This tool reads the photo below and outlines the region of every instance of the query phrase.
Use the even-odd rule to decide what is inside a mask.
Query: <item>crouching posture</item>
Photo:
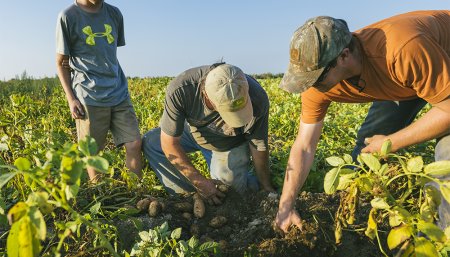
[[[182,73],[170,82],[166,91],[164,111],[160,123],[160,127],[152,130],[145,134],[143,138],[143,151],[152,168],[167,191],[172,194],[196,191],[209,202],[220,203],[220,199],[223,195],[215,186],[214,180],[218,180],[242,193],[250,189],[257,190],[260,185],[263,190],[273,191],[270,181],[268,158],[268,121],[269,101],[266,93],[256,80],[245,74],[237,67],[222,63],[191,68]],[[186,153],[201,151],[208,165],[211,179],[204,177],[192,164]],[[249,174],[250,164],[252,158],[257,178]]]

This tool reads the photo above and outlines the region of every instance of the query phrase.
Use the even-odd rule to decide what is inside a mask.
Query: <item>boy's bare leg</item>
[[[141,148],[142,140],[140,139],[132,142],[126,143],[125,142],[126,156],[126,165],[129,170],[136,174],[141,180],[142,176],[142,159]]]

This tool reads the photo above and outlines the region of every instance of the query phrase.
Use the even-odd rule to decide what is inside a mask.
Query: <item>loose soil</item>
[[[188,240],[193,234],[203,242],[212,240],[220,243],[222,250],[222,256],[302,256],[316,257],[330,256],[343,257],[356,256],[361,257],[382,256],[377,244],[364,235],[364,226],[369,206],[361,207],[355,224],[360,224],[344,230],[341,244],[335,245],[334,228],[334,216],[339,204],[340,195],[328,195],[321,193],[302,192],[296,202],[296,207],[304,221],[302,231],[296,228],[291,228],[288,234],[282,235],[274,231],[272,224],[278,208],[279,195],[261,192],[242,196],[230,190],[221,206],[206,205],[206,215],[201,218],[196,218],[192,215],[187,215],[180,211],[176,211],[174,205],[181,202],[193,202],[190,196],[161,198],[157,199],[165,205],[162,211],[155,217],[149,217],[146,211],[137,217],[143,224],[142,230],[147,230],[167,221],[171,230],[182,227],[182,238]],[[135,242],[139,241],[138,232],[131,220],[117,222],[119,238],[123,248],[129,250]],[[212,228],[209,224],[212,219],[218,216],[226,217],[227,221],[221,228]],[[380,232],[380,236],[385,238],[384,234]]]

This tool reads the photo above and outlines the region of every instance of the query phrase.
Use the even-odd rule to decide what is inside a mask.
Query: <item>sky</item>
[[[450,9],[450,0],[350,0],[346,1],[326,0],[305,1],[299,0],[228,0],[224,1],[212,0],[110,0],[105,1],[119,8],[124,16],[126,45],[118,49],[119,61],[126,75],[132,77],[174,76],[189,68],[212,63],[221,60],[239,67],[248,74],[273,73],[283,73],[287,67],[289,58],[289,43],[293,32],[309,18],[321,15],[327,15],[346,20],[351,31],[356,30],[379,20],[398,14],[415,10]],[[7,80],[19,76],[25,72],[33,78],[52,77],[56,75],[55,56],[55,30],[58,13],[73,3],[73,0],[36,0],[14,1],[0,0],[0,80]]]

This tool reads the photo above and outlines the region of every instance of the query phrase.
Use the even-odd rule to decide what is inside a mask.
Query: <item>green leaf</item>
[[[386,199],[378,198],[374,198],[371,202],[371,206],[376,209],[381,209],[386,210],[390,208],[389,204],[384,200]]]
[[[31,207],[29,213],[30,218],[31,222],[35,229],[37,238],[41,240],[45,240],[46,238],[46,231],[47,233],[46,224],[44,218],[41,212],[35,207]]]
[[[43,214],[48,214],[52,212],[53,211],[53,207],[52,205],[48,203],[48,200],[49,196],[47,192],[33,192],[28,196],[27,203],[28,204],[31,206],[38,206],[40,210]]]
[[[424,170],[425,173],[431,176],[446,176],[450,175],[450,161],[446,160],[444,161],[438,161],[427,165]]]
[[[0,176],[0,189],[6,184],[7,184],[9,180],[11,180],[14,176],[18,174],[18,172],[13,171],[15,172],[8,172],[1,175]]]
[[[382,177],[388,170],[389,167],[387,163],[384,163],[381,167],[379,171],[378,172]]]
[[[90,167],[94,168],[96,170],[104,173],[108,172],[108,170],[109,164],[107,160],[101,157],[97,156],[89,156],[87,159],[87,166]]]
[[[325,193],[330,194],[331,194],[335,193],[338,185],[339,171],[339,169],[337,168],[333,168],[325,175],[324,182],[324,189]]]
[[[341,165],[345,164],[345,162],[342,158],[334,156],[332,157],[330,157],[326,158],[327,163],[334,167],[337,167]]]
[[[376,172],[380,170],[381,166],[380,162],[379,161],[376,157],[371,154],[366,153],[362,153],[361,156],[361,158],[365,164],[369,167],[369,169]]]
[[[392,147],[392,143],[390,139],[388,139],[384,141],[381,148],[380,153],[383,156],[385,156],[391,152]]]
[[[191,237],[191,238],[188,242],[188,244],[191,249],[195,249],[197,246],[199,242],[198,239],[194,238],[196,237]]]
[[[449,201],[450,203],[450,182],[445,182],[440,185],[440,190],[442,195],[448,203]]]
[[[98,150],[98,147],[96,141],[95,143],[95,139],[89,136],[88,135],[85,139],[80,141],[79,144],[79,150],[86,156],[91,156],[97,154]]]
[[[411,214],[406,210],[397,206],[396,206],[392,208],[389,213],[389,223],[391,227],[395,227],[399,226],[402,222],[405,222],[405,224],[410,216],[411,218]]]
[[[101,202],[97,202],[96,204],[91,207],[90,208],[90,212],[93,216],[94,215],[98,214],[101,206]]]
[[[436,242],[445,242],[446,240],[447,239],[445,234],[439,227],[432,223],[427,222],[419,221],[417,225],[418,230],[422,232],[426,235],[428,236],[428,238]]]
[[[29,209],[29,207],[26,203],[22,202],[19,202],[16,204],[9,210],[8,215],[8,220],[10,224],[12,224],[16,222],[26,215]]]
[[[414,241],[415,241],[415,251],[416,257],[435,257],[439,256],[437,251],[435,247],[429,240],[424,238],[425,237],[416,237]]]
[[[146,242],[150,241],[150,239],[149,232],[145,231],[141,231],[140,233],[139,231],[139,238],[140,236],[141,240],[146,241],[148,241]]]
[[[353,159],[351,155],[347,154],[344,154],[343,158],[346,164],[351,164],[353,163]]]
[[[339,190],[343,190],[350,186],[352,184],[353,180],[354,177],[357,176],[357,172],[353,171],[355,170],[347,169],[341,169],[340,171],[340,175],[338,181],[338,185],[336,189]]]
[[[17,159],[16,159],[14,163],[14,166],[18,167],[16,168],[22,171],[28,171],[31,167],[31,163],[28,159],[21,157]]]
[[[181,237],[181,233],[182,229],[181,228],[177,228],[173,230],[171,234],[171,238],[174,239],[179,239]]]
[[[363,193],[370,192],[372,191],[373,185],[372,181],[369,178],[365,177],[360,177],[356,179],[355,180],[358,187]]]
[[[41,249],[40,241],[38,239],[35,235],[37,233],[31,221],[29,216],[25,216],[16,223],[19,225],[18,239],[19,245],[18,255],[21,257],[31,257],[38,256]]]
[[[17,222],[13,224],[12,224],[7,240],[7,244],[6,249],[7,247],[7,253],[9,257],[19,257],[19,238],[20,224],[21,223]]]
[[[422,171],[423,167],[423,160],[421,156],[417,156],[412,158],[407,161],[407,167],[408,171],[415,173]]]
[[[387,240],[388,246],[391,250],[397,247],[403,242],[411,237],[412,233],[412,230],[410,226],[406,225],[402,226],[400,226],[392,229],[389,233]]]
[[[206,242],[202,244],[199,248],[200,251],[209,251],[213,249],[218,247],[218,243],[214,242]]]
[[[367,229],[366,228],[365,235],[367,236],[373,240],[375,238],[377,229],[377,224],[375,220],[374,215],[376,214],[376,210],[372,208],[369,214]]]
[[[64,156],[61,161],[62,177],[63,181],[69,185],[80,184],[80,180],[83,170],[83,163],[80,161],[73,159],[70,157]]]

